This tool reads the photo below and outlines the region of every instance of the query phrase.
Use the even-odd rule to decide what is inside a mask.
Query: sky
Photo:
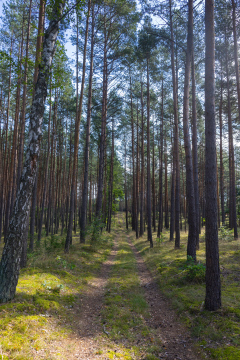
[[[2,15],[2,5],[4,0],[0,0],[0,15]]]

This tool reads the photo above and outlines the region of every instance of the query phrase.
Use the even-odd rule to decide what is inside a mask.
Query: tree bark
[[[191,63],[193,51],[193,0],[188,0],[188,27],[187,48],[185,70],[184,92],[183,107],[183,121],[184,143],[185,150],[186,168],[186,192],[188,204],[188,220],[189,230],[188,235],[187,256],[189,256],[196,261],[196,223],[195,200],[194,188],[193,171],[193,164],[191,146],[190,136],[189,131],[189,95],[190,85]]]
[[[94,3],[92,6],[92,19],[91,42],[91,46],[90,65],[89,82],[88,97],[87,118],[86,135],[85,154],[85,158],[84,165],[85,163],[84,174],[84,178],[82,198],[82,202],[80,220],[80,242],[85,243],[86,220],[87,218],[87,201],[88,185],[89,163],[90,140],[91,117],[92,99],[92,86],[93,72],[94,40]],[[91,188],[90,191],[91,193]]]
[[[96,204],[96,217],[100,222],[102,219],[102,215],[101,213],[103,196],[104,178],[105,153],[106,133],[107,106],[107,96],[108,78],[107,55],[107,37],[106,20],[106,16],[104,13],[104,48],[103,71],[103,78],[102,101],[102,109],[101,128],[100,147],[99,156],[98,179],[98,188]]]
[[[228,64],[229,64],[227,40],[226,38],[226,34],[225,33],[226,57],[226,64],[227,86],[227,91],[228,101],[227,105],[228,115],[228,129],[229,137],[228,135],[229,141],[229,166],[230,182],[229,186],[230,190],[230,194],[229,215],[229,223],[231,230],[233,227],[234,231],[234,238],[237,239],[238,237],[237,225],[236,202],[236,197],[235,174],[235,163],[234,154],[233,133],[232,124],[231,107],[230,90],[229,81],[229,77]]]
[[[149,60],[147,57],[147,211],[148,231],[148,240],[150,243],[150,248],[154,247],[153,246],[152,235],[152,228],[151,207],[151,178],[150,157],[150,101],[149,80]]]
[[[32,4],[32,0],[30,0],[29,9],[28,27],[27,31],[26,50],[25,55],[24,76],[23,82],[24,86],[23,88],[22,103],[21,121],[20,128],[20,137],[19,144],[18,159],[17,180],[17,187],[18,189],[20,179],[21,171],[22,173],[23,153],[24,143],[25,123],[26,105],[27,85],[28,61],[29,41],[30,35],[31,15]]]
[[[51,100],[52,89],[51,84],[51,76],[50,78],[50,95],[49,114],[48,133],[48,141],[47,156],[45,170],[44,182],[43,187],[43,191],[42,202],[40,218],[39,223],[38,236],[37,240],[38,244],[40,244],[42,229],[43,219],[45,203],[47,189],[48,169],[49,165],[50,145],[50,139],[51,119],[51,115],[52,111]],[[30,250],[33,251],[33,244],[30,243]]]
[[[14,122],[13,138],[12,143],[11,158],[9,174],[9,184],[8,189],[6,209],[5,224],[5,242],[6,240],[6,235],[9,224],[9,220],[12,213],[15,196],[16,180],[16,172],[17,150],[17,142],[18,136],[19,120],[20,98],[20,94],[22,78],[21,69],[21,65],[23,54],[24,29],[24,25],[22,23],[22,37],[21,42],[19,46],[18,73],[17,85],[16,94],[16,102]]]
[[[133,176],[132,177],[133,181],[132,192],[132,230],[135,231],[136,231],[136,185],[135,166],[135,153],[134,146],[135,142],[134,125],[133,108],[132,89],[132,81],[131,74],[129,74],[130,78],[130,89],[131,109],[131,122],[132,142],[132,172]]]
[[[152,222],[153,232],[156,232],[156,200],[155,195],[156,197],[155,184],[155,159],[154,136],[154,123],[153,126],[153,132],[152,136],[153,142],[152,161]]]
[[[199,240],[200,226],[199,205],[199,195],[198,174],[198,154],[197,133],[197,120],[196,99],[196,95],[195,74],[194,51],[193,50],[192,55],[192,144],[193,166],[194,188],[195,201],[195,205],[196,227],[196,249],[199,249]]]
[[[45,2],[44,0],[40,0],[39,12],[38,25],[38,32],[36,49],[35,66],[34,77],[33,81],[34,85],[33,92],[33,97],[34,99],[35,87],[38,77],[39,66],[41,61],[41,54],[43,38],[44,27],[45,13]]]
[[[35,180],[33,188],[32,197],[32,203],[30,211],[30,217],[31,215],[30,224],[30,243],[29,247],[32,252],[34,248],[34,234],[35,222],[35,218],[37,199],[37,191],[38,173],[38,168],[37,170]],[[25,267],[26,265],[23,260],[22,263]],[[23,242],[27,242],[27,238],[23,240],[25,241]],[[23,248],[27,249],[27,245]],[[24,256],[23,254],[23,258],[26,258],[25,254]]]
[[[140,204],[140,237],[143,236],[144,232],[144,112],[143,93],[143,84],[141,80],[141,181],[140,179],[141,183]]]
[[[162,184],[163,164],[163,125],[164,121],[163,117],[164,111],[163,112],[164,102],[163,83],[163,77],[162,79],[162,95],[161,114],[160,134],[159,145],[159,211],[158,230],[157,237],[160,238],[160,235],[162,231],[163,223],[163,203],[162,188]]]
[[[223,227],[225,224],[225,215],[224,196],[224,173],[223,156],[223,152],[222,139],[223,137],[222,132],[223,128],[222,115],[223,95],[223,91],[222,74],[222,70],[221,72],[221,91],[219,109],[219,117],[220,137],[220,185],[221,203],[222,223]]]
[[[172,151],[172,167],[171,186],[171,198],[170,217],[170,241],[173,241],[174,237],[175,221],[175,172],[176,174],[175,167],[175,142],[174,140],[173,142],[171,138]],[[172,138],[172,136],[170,137]]]
[[[215,113],[215,44],[214,21],[214,0],[205,0],[205,33],[206,48],[205,71],[205,191],[206,207],[205,211],[206,231],[206,287],[205,308],[211,311],[218,310],[221,306],[221,289],[220,276],[219,259],[218,236],[217,192],[216,159],[216,136]]]
[[[172,11],[171,7],[172,3],[172,0],[169,0],[170,8],[170,21],[171,43],[171,61],[172,73],[173,91],[174,113],[174,141],[175,145],[174,147],[175,157],[174,155],[175,163],[176,174],[175,185],[175,248],[180,248],[180,230],[179,226],[180,206],[180,180],[179,157],[179,137],[178,120],[178,116],[177,93],[177,89],[175,69],[174,62],[174,43],[173,32],[172,15]]]
[[[168,169],[167,171],[168,163],[167,145],[166,140],[166,130],[165,128],[164,145],[164,169],[165,173],[164,174],[165,180],[164,178],[165,185],[164,202],[165,220],[165,228],[168,229],[169,227],[169,216],[168,211],[169,213],[168,194]]]
[[[112,213],[113,195],[113,178],[114,160],[114,119],[112,119],[112,142],[111,153],[110,172],[109,182],[108,201],[108,211],[107,226],[107,230],[110,234],[111,230],[111,221]]]
[[[4,177],[2,182],[1,193],[1,200],[0,198],[1,204],[1,211],[0,216],[1,220],[0,225],[0,238],[1,240],[2,228],[2,220],[4,216],[4,199],[7,188],[8,180],[7,174],[8,164],[8,158],[7,154],[8,150],[8,128],[9,116],[10,104],[11,86],[12,62],[10,62],[9,72],[8,89],[7,105],[6,114],[6,120],[5,125],[6,129],[5,134],[5,144],[3,172]],[[10,59],[12,56],[12,54],[13,40],[11,36],[10,55]],[[6,228],[4,228],[4,233],[6,233]]]
[[[233,23],[233,29],[234,47],[234,55],[235,67],[236,79],[237,89],[238,107],[238,114],[239,118],[238,119],[240,123],[240,90],[239,71],[238,52],[237,36],[236,25],[236,5],[235,0],[232,0],[232,7],[233,11],[232,15]]]
[[[136,219],[135,217],[136,236],[137,240],[139,237],[139,220],[138,222],[139,214],[139,170],[140,166],[139,161],[139,117],[138,104],[138,100],[137,103],[137,127],[136,125],[137,134],[136,153]]]
[[[126,228],[128,231],[128,192],[127,175],[127,144],[125,134],[124,132],[124,137],[125,153],[124,155],[125,159],[125,163],[124,180],[125,196],[125,204],[126,220]]]

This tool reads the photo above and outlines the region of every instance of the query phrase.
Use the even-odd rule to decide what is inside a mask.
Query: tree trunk
[[[50,136],[51,120],[51,116],[52,110],[51,112],[52,107],[51,104],[51,100],[50,100],[49,109],[49,113],[48,132],[48,141],[47,156],[45,170],[44,182],[43,189],[42,203],[41,210],[40,218],[39,223],[38,236],[37,240],[38,244],[40,244],[42,228],[44,211],[46,194],[47,190],[48,169],[49,165],[50,145]],[[50,78],[50,99],[51,99],[52,90],[51,83],[51,76]],[[33,251],[33,248],[31,242],[30,245],[30,250]]]
[[[230,88],[229,83],[229,79],[228,62],[229,64],[227,45],[226,34],[225,34],[226,56],[226,65],[227,85],[228,103],[227,107],[228,111],[228,116],[229,148],[229,166],[230,182],[229,186],[230,188],[230,194],[229,217],[229,223],[231,230],[233,227],[234,231],[234,238],[237,239],[238,237],[237,225],[236,204],[236,197],[235,174],[235,163],[234,154],[233,133],[232,124],[231,109]]]
[[[164,146],[164,159],[165,183],[164,203],[165,217],[165,228],[168,229],[169,227],[169,218],[168,209],[169,211],[168,202],[168,169],[167,171],[168,165],[168,157],[167,150],[166,135],[166,131],[165,129]]]
[[[34,99],[35,87],[38,77],[39,65],[41,61],[42,48],[43,36],[44,29],[45,11],[45,2],[44,0],[40,0],[39,10],[38,27],[38,32],[36,49],[35,66],[34,77],[33,81],[34,85],[33,92],[33,97]]]
[[[152,234],[152,228],[151,207],[151,178],[150,157],[150,101],[149,80],[149,58],[147,58],[147,211],[148,231],[148,240],[150,244],[151,249],[153,247]]]
[[[125,150],[125,156],[124,154],[125,160],[125,174],[124,176],[125,180],[124,184],[125,190],[125,204],[126,220],[126,228],[128,231],[128,193],[127,176],[127,148],[126,150],[127,145],[125,136],[125,132],[124,134],[124,138]]]
[[[185,150],[186,168],[186,192],[188,204],[188,220],[189,230],[188,235],[187,256],[189,256],[196,261],[196,224],[195,201],[194,187],[193,172],[193,164],[192,157],[191,144],[189,130],[189,94],[190,84],[191,64],[193,49],[193,0],[188,0],[188,9],[189,13],[188,18],[188,26],[187,49],[186,57],[185,74],[184,88],[183,111],[183,121],[184,143]]]
[[[92,99],[92,86],[93,72],[94,38],[94,3],[92,6],[92,21],[91,40],[91,44],[90,67],[89,82],[88,97],[87,118],[86,135],[85,154],[85,158],[84,165],[85,163],[84,178],[82,198],[82,202],[80,220],[80,242],[85,243],[86,222],[87,214],[87,199],[88,185],[89,163],[90,140],[91,117]],[[91,193],[91,188],[90,191]]]
[[[9,174],[9,182],[7,198],[6,212],[5,221],[5,242],[6,240],[6,235],[9,224],[9,219],[12,213],[15,196],[16,169],[17,153],[17,142],[18,136],[19,120],[20,98],[21,83],[22,79],[21,70],[21,65],[23,54],[23,39],[24,41],[23,30],[24,26],[22,24],[22,37],[21,42],[19,46],[18,73],[17,85],[16,96],[16,102],[14,122],[13,138],[12,143],[11,158]]]
[[[132,81],[131,74],[129,74],[130,78],[130,89],[131,109],[131,123],[132,139],[132,171],[133,175],[132,177],[133,181],[132,192],[132,230],[135,231],[136,231],[136,186],[135,167],[135,155],[134,146],[135,142],[134,127],[133,108],[132,89]]]
[[[9,70],[8,89],[7,105],[6,114],[5,129],[6,127],[5,136],[5,148],[3,162],[3,179],[1,189],[1,199],[0,197],[1,208],[0,219],[1,217],[0,228],[0,239],[1,241],[2,229],[2,225],[3,227],[2,221],[4,217],[4,199],[7,188],[8,180],[7,174],[8,164],[8,158],[7,154],[8,150],[8,128],[9,116],[10,104],[11,86],[12,62],[10,62]],[[12,56],[12,52],[13,40],[11,36],[10,55],[10,59]],[[5,234],[5,230],[4,228],[4,232]]]
[[[222,137],[223,138],[222,132],[223,128],[222,117],[222,113],[223,95],[223,91],[222,86],[223,88],[222,77],[222,70],[221,73],[221,92],[219,108],[219,117],[220,137],[220,185],[221,203],[222,223],[223,227],[225,224],[225,215],[224,196],[224,174],[223,155]]]
[[[104,13],[104,49],[103,70],[103,74],[102,107],[101,130],[100,146],[99,157],[98,182],[98,188],[96,204],[96,218],[100,221],[103,219],[101,213],[103,196],[104,178],[105,152],[106,134],[106,130],[107,108],[107,93],[108,79],[107,56],[107,39],[106,20],[106,16]]]
[[[112,119],[112,146],[111,153],[110,172],[109,184],[108,199],[108,213],[107,226],[107,230],[110,234],[111,230],[111,221],[112,213],[113,195],[113,176],[114,158],[114,119]]]
[[[91,151],[90,160],[90,184],[89,189],[90,187],[89,192],[89,208],[88,215],[89,213],[88,218],[89,222],[91,225],[92,219],[92,195],[93,189],[92,172],[92,153]]]
[[[200,226],[199,205],[199,195],[198,174],[198,156],[197,135],[197,120],[196,99],[195,74],[194,51],[193,50],[192,57],[192,143],[193,165],[193,169],[194,185],[195,205],[196,227],[196,249],[199,249],[199,240]]]
[[[141,184],[140,203],[140,237],[143,236],[144,232],[144,113],[143,94],[143,84],[141,81]]]
[[[173,241],[174,237],[175,219],[175,172],[176,174],[175,167],[175,142],[171,141],[172,145],[172,167],[171,186],[171,199],[170,218],[170,241]]]
[[[139,214],[139,167],[140,169],[139,160],[139,119],[138,104],[138,100],[137,103],[137,134],[136,153],[136,215],[135,219],[136,237],[138,240],[139,236],[139,220],[138,222]]]
[[[91,5],[91,0],[88,0],[88,9],[86,21],[85,38],[83,56],[83,63],[82,76],[81,91],[79,103],[78,115],[76,119],[75,126],[74,150],[73,161],[72,178],[70,198],[69,220],[68,225],[67,235],[65,243],[65,253],[68,253],[72,237],[73,222],[74,214],[74,208],[76,185],[77,162],[78,156],[79,133],[80,129],[80,124],[82,111],[82,107],[84,91],[85,79],[85,75],[87,48],[88,31],[89,25],[89,21]]]
[[[178,116],[177,93],[177,88],[175,71],[174,60],[174,40],[173,35],[172,14],[172,10],[171,8],[172,0],[169,0],[170,8],[170,21],[171,43],[171,61],[172,73],[173,91],[174,113],[174,141],[175,145],[174,147],[175,157],[174,155],[175,161],[176,172],[175,187],[175,241],[175,248],[180,248],[180,230],[179,226],[180,204],[180,180],[179,157],[179,137],[178,120]]]
[[[30,243],[29,247],[31,251],[33,251],[34,245],[34,234],[35,222],[35,218],[37,199],[37,192],[38,174],[38,169],[37,169],[34,186],[33,188],[32,199],[32,204],[30,212],[31,219],[30,220]],[[27,242],[27,238],[23,240],[25,241],[23,242]],[[25,249],[27,249],[27,246],[25,246]],[[22,256],[25,258],[25,255]],[[25,265],[26,267],[26,264]]]
[[[234,47],[234,54],[235,68],[236,78],[237,88],[238,106],[238,116],[239,116],[238,120],[240,121],[240,88],[239,75],[239,71],[238,52],[237,36],[236,25],[236,5],[235,0],[232,0],[232,7],[233,11],[232,15],[233,23],[233,29]]]
[[[215,114],[215,45],[214,22],[214,0],[205,0],[205,26],[206,32],[205,36],[206,46],[205,73],[205,157],[205,191],[206,207],[205,211],[206,231],[206,287],[205,308],[213,312],[221,307],[221,290],[220,275],[219,260],[218,237],[218,223],[217,204],[216,161],[216,137]]]
[[[17,188],[18,188],[20,180],[21,173],[22,171],[23,155],[24,143],[25,123],[26,105],[27,85],[28,62],[29,41],[30,34],[31,16],[32,0],[30,0],[29,9],[28,27],[27,32],[26,49],[25,56],[24,77],[23,81],[24,87],[23,86],[22,105],[21,119],[20,130],[20,137],[19,144],[18,159],[17,180]]]
[[[162,80],[162,97],[161,116],[160,133],[160,137],[159,142],[160,140],[159,149],[159,211],[158,230],[157,237],[160,238],[160,235],[162,231],[163,223],[163,203],[162,188],[162,184],[163,164],[163,125],[164,121],[163,116],[164,112],[163,110],[164,102],[163,83],[163,77]]]
[[[152,162],[152,221],[153,231],[156,232],[156,200],[155,195],[156,197],[155,184],[155,156],[154,139],[154,123],[153,125],[153,136],[152,134],[153,141],[153,145]]]

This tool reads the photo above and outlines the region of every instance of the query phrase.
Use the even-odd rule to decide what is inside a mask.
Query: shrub
[[[186,264],[184,274],[185,272],[185,277],[188,281],[197,283],[201,283],[205,281],[205,271],[206,271],[205,267],[206,266],[199,262],[197,263],[195,263],[194,259],[190,256],[189,255]]]
[[[102,221],[99,219],[95,218],[95,219],[92,224],[91,229],[91,236],[90,241],[92,246],[93,246],[101,241],[102,230],[103,226]]]
[[[229,241],[233,240],[233,231],[235,230],[231,229],[230,229],[224,226],[221,226],[219,229],[218,234],[219,232],[219,237],[220,239],[225,241]]]
[[[159,238],[156,238],[156,240],[159,246],[165,239],[165,238],[162,232],[161,231],[160,236]]]

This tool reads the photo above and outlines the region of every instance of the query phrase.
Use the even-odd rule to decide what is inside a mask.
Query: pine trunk
[[[147,57],[147,212],[148,232],[148,240],[150,244],[151,249],[153,247],[152,234],[152,227],[151,206],[151,178],[150,157],[150,104],[149,73],[149,60]]]
[[[96,204],[96,217],[99,221],[103,220],[101,211],[102,209],[103,195],[104,179],[105,155],[106,131],[107,107],[107,96],[108,78],[107,55],[107,38],[106,19],[106,15],[104,15],[104,48],[103,71],[103,80],[102,107],[101,130],[100,145],[99,152],[98,177],[98,188]]]
[[[191,146],[190,136],[189,131],[189,95],[190,85],[191,63],[193,51],[193,0],[189,0],[188,3],[188,27],[187,48],[185,70],[184,92],[183,107],[183,121],[184,143],[185,150],[186,168],[186,191],[188,206],[188,220],[189,230],[188,235],[187,256],[191,257],[192,259],[196,260],[196,223],[195,200],[194,188],[193,169],[193,164]]]
[[[179,226],[180,206],[180,180],[179,157],[179,138],[178,119],[178,115],[177,92],[177,83],[175,71],[174,60],[174,43],[172,17],[172,10],[171,6],[172,4],[172,0],[169,0],[170,8],[170,21],[171,43],[171,61],[172,73],[173,91],[174,113],[174,147],[175,157],[174,155],[175,163],[175,169],[176,173],[175,184],[175,237],[175,248],[180,248],[180,230]]]
[[[221,291],[218,242],[218,218],[217,209],[216,156],[216,136],[215,113],[215,45],[214,22],[214,0],[205,0],[205,26],[206,32],[205,36],[206,46],[205,75],[205,193],[206,207],[205,211],[206,231],[206,287],[205,308],[211,311],[218,310],[221,306]]]
[[[94,3],[92,6],[92,21],[91,40],[91,44],[90,67],[89,81],[88,96],[87,118],[86,135],[85,154],[85,158],[84,165],[85,163],[84,176],[83,189],[82,198],[82,202],[80,220],[80,242],[85,244],[85,239],[87,212],[87,203],[88,185],[89,163],[90,140],[91,119],[92,97],[92,86],[93,72],[94,38]],[[91,193],[91,188],[90,191]]]
[[[73,224],[75,205],[75,192],[77,191],[76,186],[77,163],[78,155],[79,136],[80,128],[80,124],[82,111],[83,97],[84,93],[86,61],[87,49],[88,30],[89,26],[89,21],[91,5],[91,0],[88,0],[88,9],[86,21],[85,38],[83,54],[83,59],[82,78],[80,98],[78,111],[75,124],[74,150],[73,160],[72,177],[71,187],[70,200],[69,217],[68,224],[67,235],[65,243],[65,253],[69,253],[69,249],[72,239],[72,234]]]

